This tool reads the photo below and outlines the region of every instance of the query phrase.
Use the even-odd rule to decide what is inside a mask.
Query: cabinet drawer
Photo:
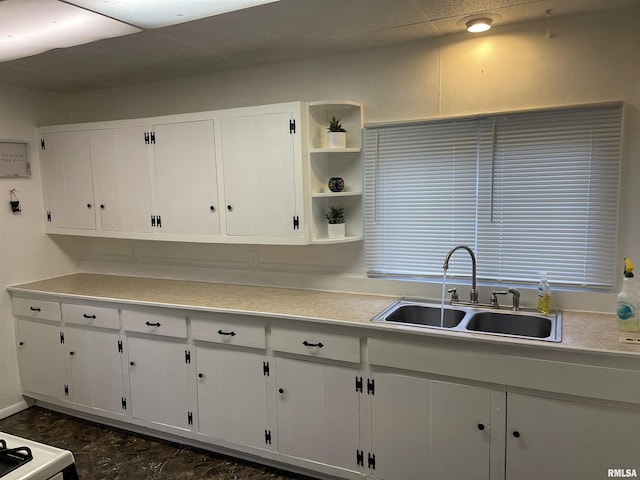
[[[62,316],[65,322],[70,323],[112,329],[120,329],[120,324],[117,309],[82,305],[68,304],[61,304]]]
[[[126,331],[143,333],[182,338],[187,338],[187,334],[186,317],[175,314],[169,314],[161,312],[144,312],[124,310],[122,312],[123,327]]]
[[[241,315],[212,315],[208,316],[191,317],[191,323],[192,335],[194,340],[198,340],[233,345],[265,349],[266,345],[265,336],[265,328],[263,323],[254,319],[253,317]]]
[[[60,305],[56,302],[29,299],[15,297],[17,298],[13,298],[13,311],[16,316],[28,317],[55,322],[61,322]]]
[[[333,333],[327,333],[302,329],[294,330],[283,328],[273,327],[271,333],[271,345],[273,350],[321,358],[324,358],[356,363],[360,363],[360,338],[355,336],[342,335]]]

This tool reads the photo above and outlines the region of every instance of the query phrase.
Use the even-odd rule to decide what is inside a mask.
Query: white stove
[[[4,433],[0,431],[0,480],[78,480],[74,458],[71,452]]]

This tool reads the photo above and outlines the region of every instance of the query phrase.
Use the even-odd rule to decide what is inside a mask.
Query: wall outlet
[[[248,266],[250,268],[258,268],[259,266],[259,252],[257,251],[250,251],[249,253]]]

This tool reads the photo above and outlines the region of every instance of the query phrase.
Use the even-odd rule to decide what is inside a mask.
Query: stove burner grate
[[[4,440],[0,439],[0,477],[4,476],[30,461],[34,458],[31,451],[28,447],[7,448],[7,444]]]

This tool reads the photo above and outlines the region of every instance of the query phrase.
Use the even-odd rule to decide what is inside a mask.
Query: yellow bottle
[[[550,286],[546,277],[546,273],[542,273],[542,277],[540,282],[538,285],[538,302],[537,309],[539,313],[545,314],[549,314],[551,310],[550,306],[551,298],[551,290]]]

